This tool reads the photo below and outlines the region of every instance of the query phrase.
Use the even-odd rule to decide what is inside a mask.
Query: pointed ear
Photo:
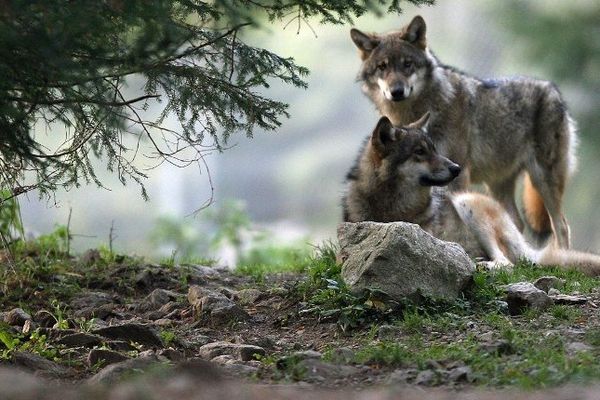
[[[350,32],[351,39],[360,51],[361,59],[365,60],[370,54],[380,43],[379,39],[375,35],[366,34],[362,32],[357,29],[353,28]]]
[[[429,125],[430,117],[430,112],[426,112],[422,117],[408,125],[408,128],[419,129],[424,130],[422,131],[427,131]]]
[[[395,134],[395,130],[391,122],[388,118],[384,116],[378,122],[372,134],[371,141],[373,148],[377,153],[380,158],[384,158],[389,152],[389,148],[390,144],[396,140]]]
[[[426,49],[426,25],[424,19],[420,16],[415,16],[408,26],[405,27],[403,31],[402,38],[407,41],[424,50]]]

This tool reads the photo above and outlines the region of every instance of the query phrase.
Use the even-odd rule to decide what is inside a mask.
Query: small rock
[[[258,368],[253,366],[243,364],[233,363],[227,363],[223,365],[222,364],[222,368],[232,374],[238,376],[243,376],[254,375],[258,370]]]
[[[377,333],[378,338],[383,339],[393,339],[403,334],[402,329],[398,326],[384,324],[379,327]]]
[[[193,305],[199,319],[206,322],[212,326],[221,326],[229,324],[232,322],[245,321],[250,319],[250,317],[243,309],[223,295],[219,294],[210,294],[203,297]]]
[[[168,327],[173,325],[173,321],[169,319],[163,318],[162,318],[154,321],[153,324],[159,327]]]
[[[555,276],[544,276],[537,279],[533,284],[537,288],[547,293],[551,289],[561,289],[565,286],[566,281]]]
[[[562,294],[559,294],[555,295],[549,295],[549,297],[553,300],[555,304],[561,304],[570,305],[583,304],[587,302],[588,300],[587,298],[583,296],[579,296]]]
[[[493,331],[489,331],[479,335],[479,340],[484,341],[490,341],[492,340],[494,336],[494,332]]]
[[[101,336],[85,333],[76,333],[63,336],[56,342],[57,344],[64,345],[68,347],[91,347],[102,344],[103,339]]]
[[[252,345],[240,344],[225,342],[213,342],[200,347],[198,355],[204,359],[212,360],[214,358],[221,355],[228,355],[236,357],[243,361],[247,361],[257,359],[257,356],[264,356],[266,353],[264,349],[260,347]]]
[[[12,356],[12,361],[15,365],[40,374],[44,376],[55,378],[65,378],[73,373],[70,370],[54,362],[33,353],[18,351],[20,352],[14,352]]]
[[[404,384],[415,380],[419,373],[418,369],[414,369],[399,369],[392,372],[389,376],[387,380],[388,385],[400,384]]]
[[[146,357],[144,358],[135,358],[109,365],[100,370],[98,373],[87,380],[87,384],[110,384],[115,383],[125,376],[130,377],[133,372],[140,372],[152,366],[157,364],[157,357]]]
[[[71,301],[71,307],[75,310],[87,308],[91,308],[96,309],[102,306],[107,304],[111,304],[116,302],[112,295],[104,292],[95,292],[84,292]]]
[[[506,300],[509,307],[509,313],[512,315],[517,315],[523,312],[525,308],[529,307],[540,310],[544,310],[554,303],[552,299],[543,291],[535,287],[532,283],[526,282],[520,282],[518,283],[510,284],[505,287],[507,294]]]
[[[181,296],[177,293],[172,291],[158,288],[154,290],[136,307],[136,311],[143,312],[157,309],[165,305],[171,301],[177,300]]]
[[[92,332],[92,333],[112,339],[117,339],[135,342],[147,346],[162,346],[162,341],[161,339],[153,328],[147,325],[143,325],[138,323],[124,323],[126,324],[109,326],[105,328],[98,329]]]
[[[354,361],[356,356],[355,351],[348,347],[340,347],[342,348],[337,348],[331,351],[330,356],[332,362],[339,364],[345,364],[350,363]]]
[[[488,354],[505,355],[514,353],[514,347],[509,341],[505,340],[498,340],[498,341],[481,345],[480,350]]]
[[[26,312],[20,308],[15,308],[10,311],[4,315],[4,322],[12,326],[17,326],[22,327],[27,320],[31,320],[33,318]]]
[[[227,354],[222,354],[211,359],[210,361],[216,364],[223,365],[237,361],[237,360],[238,359],[231,355]]]
[[[106,346],[113,350],[120,351],[133,351],[137,350],[137,348],[127,341],[119,340],[112,340],[114,341],[109,341],[105,342]]]
[[[189,304],[193,306],[200,301],[200,299],[208,295],[213,293],[213,292],[207,289],[197,285],[193,285],[189,287],[187,297]]]
[[[471,368],[467,366],[463,366],[452,369],[449,373],[448,378],[454,382],[473,382],[474,379]]]
[[[425,370],[420,372],[419,372],[414,381],[415,384],[418,385],[427,386],[431,386],[435,384],[437,380],[437,373],[431,370]]]
[[[235,293],[235,297],[241,305],[246,306],[252,305],[254,304],[263,297],[263,293],[260,290],[249,288],[240,290]]]
[[[94,264],[102,260],[101,254],[100,254],[99,250],[95,249],[88,249],[81,255],[80,260],[82,264],[89,265]]]
[[[177,363],[181,362],[185,360],[185,357],[183,353],[174,349],[161,349],[157,354],[159,358],[163,357],[166,359],[175,363]]]
[[[138,288],[149,288],[152,286],[154,275],[151,269],[149,268],[145,268],[135,276],[134,280],[135,284]]]
[[[31,320],[26,320],[24,324],[23,323],[22,333],[25,335],[29,335],[37,326],[37,324]]]
[[[593,347],[586,344],[582,342],[572,342],[567,344],[566,348],[567,352],[572,353],[574,353],[593,350]]]
[[[117,315],[114,311],[118,304],[112,303],[108,303],[95,307],[85,307],[81,309],[77,309],[73,312],[73,316],[76,318],[92,319],[103,320],[109,317]]]
[[[303,351],[299,351],[292,354],[291,356],[299,360],[312,359],[321,359],[323,355],[319,352],[314,350],[307,350]]]
[[[90,366],[100,365],[104,366],[106,365],[113,364],[127,360],[130,358],[118,352],[112,350],[100,349],[92,349],[89,353],[87,359],[87,364]]]
[[[46,310],[40,310],[35,313],[33,320],[38,323],[41,327],[46,328],[50,328],[55,325],[57,321],[53,314]]]

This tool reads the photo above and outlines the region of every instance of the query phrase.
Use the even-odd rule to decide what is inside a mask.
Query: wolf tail
[[[594,254],[572,250],[558,249],[554,244],[550,244],[531,257],[533,261],[541,265],[553,265],[575,269],[589,276],[600,276],[600,256]]]
[[[526,219],[531,228],[538,234],[543,237],[548,236],[553,232],[549,215],[545,207],[543,199],[531,181],[529,174],[526,173],[524,177],[523,201],[523,205]]]

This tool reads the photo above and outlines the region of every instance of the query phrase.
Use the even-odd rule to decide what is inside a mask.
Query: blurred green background
[[[192,167],[182,170],[164,166],[151,172],[147,185],[150,201],[144,203],[136,186],[121,187],[115,177],[103,177],[111,191],[90,186],[74,191],[57,193],[53,201],[39,200],[32,194],[20,200],[25,229],[32,234],[48,232],[57,224],[66,224],[71,209],[71,232],[76,235],[72,246],[79,250],[107,243],[112,225],[114,249],[155,258],[169,256],[175,250],[187,257],[203,257],[224,234],[226,244],[215,257],[230,263],[239,258],[240,246],[254,246],[261,241],[272,243],[316,243],[335,236],[336,225],[341,221],[340,201],[345,173],[353,162],[361,142],[379,118],[375,108],[362,93],[356,78],[360,62],[349,36],[350,26],[323,26],[314,21],[311,26],[291,24],[284,29],[284,24],[266,25],[262,31],[248,31],[242,39],[292,58],[311,70],[308,90],[273,84],[267,95],[290,103],[291,116],[276,133],[255,132],[254,139],[241,138],[222,154],[213,154],[207,159],[214,188],[214,203],[208,210],[193,214],[211,195],[208,174]],[[428,40],[430,47],[442,61],[479,77],[526,75],[556,81],[580,129],[579,167],[567,189],[564,208],[571,225],[574,248],[600,252],[600,190],[597,173],[600,169],[600,139],[596,131],[600,122],[600,4],[597,0],[509,1],[438,0],[435,6],[423,8],[406,7],[403,15],[360,18],[354,22],[359,29],[379,32],[400,28],[416,14],[423,15],[428,25]],[[227,236],[228,222],[240,228],[238,233]]]

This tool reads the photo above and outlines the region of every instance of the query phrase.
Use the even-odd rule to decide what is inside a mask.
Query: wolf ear
[[[373,147],[377,154],[380,158],[384,158],[388,154],[389,150],[389,145],[396,140],[394,132],[395,130],[391,122],[388,118],[384,116],[378,122],[372,134],[371,141]]]
[[[403,31],[402,38],[407,41],[424,50],[426,49],[426,25],[424,19],[420,16],[415,16],[408,26],[405,27]]]
[[[429,130],[428,129],[430,118],[430,113],[428,110],[422,117],[408,125],[408,128],[419,129],[425,131]]]
[[[357,29],[352,28],[350,32],[351,39],[360,51],[361,60],[365,60],[375,48],[379,45],[380,41],[376,36],[372,35],[366,34]]]

